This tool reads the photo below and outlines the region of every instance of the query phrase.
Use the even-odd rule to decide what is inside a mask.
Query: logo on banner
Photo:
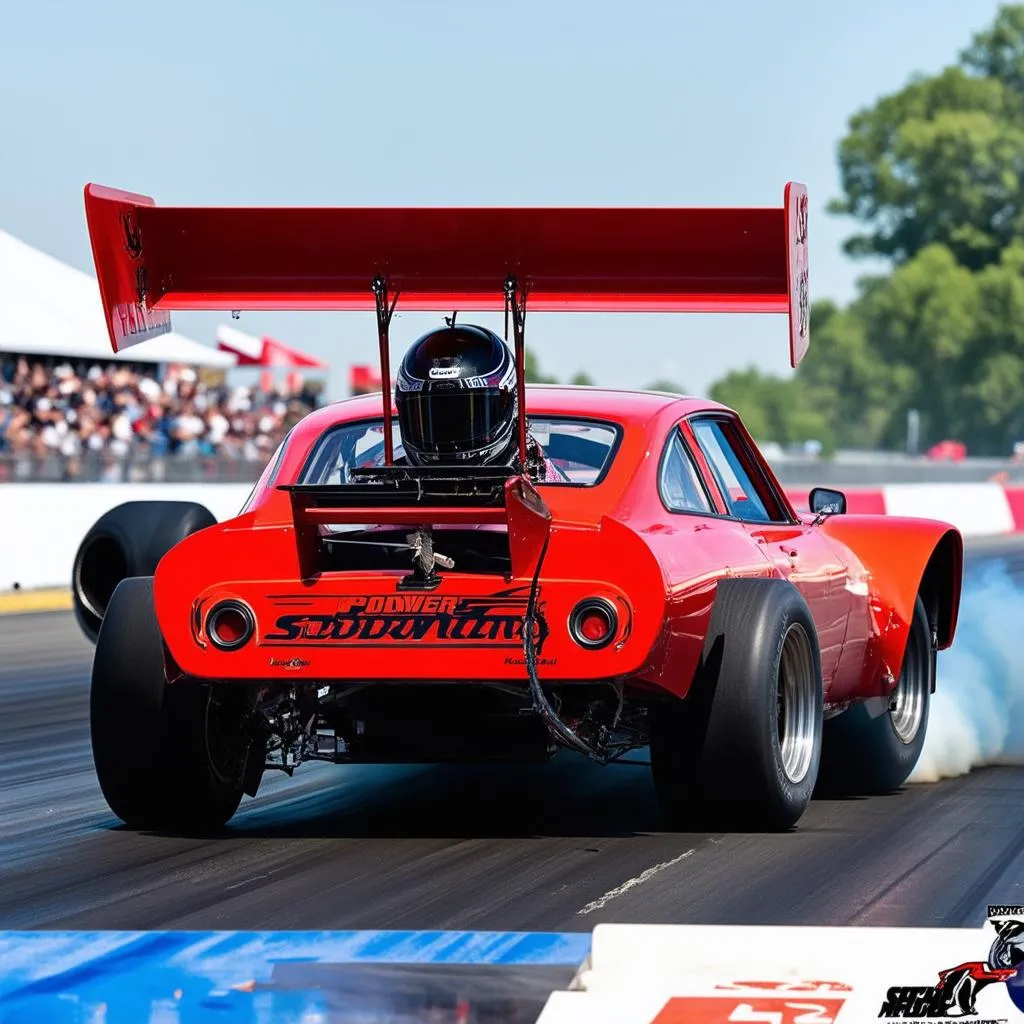
[[[759,980],[717,984],[711,994],[678,996],[669,999],[652,1024],[834,1024],[851,988],[847,984],[834,981],[771,981]]]
[[[1016,1008],[1024,1013],[1024,930],[1024,905],[988,906],[988,921],[996,932],[986,960],[968,961],[939,971],[937,983],[927,986],[893,986],[888,989],[878,1014],[879,1018],[926,1021],[930,1020],[969,1017],[977,1024],[997,1024],[994,1020],[979,1019],[978,1000],[981,993],[992,986],[1002,984]]]

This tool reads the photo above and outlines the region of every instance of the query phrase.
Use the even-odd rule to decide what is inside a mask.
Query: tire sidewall
[[[906,743],[896,731],[890,710],[875,720],[877,736],[877,756],[883,758],[891,767],[893,775],[902,774],[909,776],[919,759],[925,742],[930,715],[931,692],[935,679],[935,654],[931,641],[931,631],[926,611],[922,601],[918,598],[907,642],[906,651],[897,686],[908,668],[910,658],[924,659],[925,680],[922,716],[916,733],[911,743]]]
[[[652,728],[652,767],[659,799],[673,817],[681,818],[680,809],[688,806],[710,820],[754,828],[787,828],[795,824],[805,810],[813,793],[821,754],[822,682],[817,632],[805,600],[792,584],[782,579],[734,579],[719,582],[706,636],[702,663],[686,697],[657,709],[658,719]],[[809,643],[814,726],[812,753],[806,774],[798,783],[786,776],[778,733],[778,702],[779,674],[787,635],[794,624],[802,628]]]

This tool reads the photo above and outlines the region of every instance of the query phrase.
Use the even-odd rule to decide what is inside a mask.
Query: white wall
[[[219,521],[237,514],[252,489],[250,484],[120,484],[4,484],[0,485],[0,593],[16,587],[69,587],[73,559],[86,532],[102,514],[123,502],[137,500],[175,500],[194,501],[206,506]]]
[[[252,490],[250,484],[0,484],[0,592],[19,587],[69,587],[73,558],[86,532],[104,512],[128,500],[183,500],[203,503],[219,521],[235,516]],[[889,514],[939,518],[954,523],[968,538],[1024,532],[1024,522],[1017,523],[1003,487],[993,484],[906,484],[877,489]]]

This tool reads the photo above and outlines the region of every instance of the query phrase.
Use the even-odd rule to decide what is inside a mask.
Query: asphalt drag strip
[[[66,611],[0,617],[0,929],[474,929],[512,931],[588,931],[599,921],[764,924],[980,925],[988,902],[1024,902],[1024,767],[985,768],[939,783],[909,786],[887,798],[815,801],[794,832],[778,835],[665,832],[646,768],[622,766],[599,767],[567,754],[544,766],[405,767],[303,765],[292,779],[268,774],[257,800],[247,800],[221,837],[199,840],[126,829],[108,811],[94,777],[88,733],[88,681],[91,651]],[[972,546],[972,567],[1002,557],[1015,578],[1024,579],[1024,546],[1001,541]]]

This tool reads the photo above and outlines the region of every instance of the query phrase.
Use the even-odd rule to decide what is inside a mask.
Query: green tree
[[[1024,4],[1002,7],[992,28],[977,34],[958,62],[934,76],[916,76],[904,88],[854,115],[838,150],[843,196],[830,204],[831,210],[859,219],[868,230],[847,240],[846,251],[855,255],[882,255],[900,264],[931,244],[945,245],[962,265],[975,270],[998,261],[1000,251],[1024,231],[1024,193],[1020,184],[1024,163]]]
[[[844,247],[851,254],[886,258],[891,272],[861,279],[856,299],[845,309],[825,300],[812,306],[811,350],[791,382],[744,372],[724,378],[711,393],[741,411],[756,434],[785,443],[824,418],[837,445],[852,447],[902,447],[908,409],[920,411],[925,444],[950,436],[965,441],[972,453],[1007,453],[1012,442],[1024,436],[1024,169],[1024,4],[1002,6],[990,28],[976,34],[954,63],[935,74],[914,76],[905,86],[853,115],[838,154],[843,194],[829,208],[859,223]],[[795,427],[790,410],[797,405],[810,420]]]
[[[541,370],[539,362],[535,354],[530,348],[526,348],[524,355],[525,378],[527,383],[552,384],[558,384],[557,378],[546,374]]]
[[[1024,4],[1001,6],[991,28],[977,33],[972,42],[961,54],[961,63],[972,72],[980,76],[997,80],[1019,95],[1024,97]]]
[[[828,416],[808,402],[803,384],[796,378],[784,378],[764,373],[751,366],[745,370],[731,372],[711,387],[711,398],[737,411],[751,435],[760,443],[774,442],[786,446],[813,440],[821,442],[823,450],[828,455],[834,448],[834,439]]]
[[[688,392],[678,383],[666,378],[658,378],[647,385],[644,390],[684,395]]]
[[[975,374],[980,353],[972,343],[978,312],[977,276],[957,262],[951,250],[936,243],[924,249],[888,277],[867,283],[850,312],[863,328],[875,360],[885,373],[886,396],[877,388],[874,401],[882,400],[889,417],[877,439],[888,447],[899,446],[905,438],[906,411],[914,407],[921,413],[923,436],[937,441],[941,436],[961,437],[965,426],[961,416],[962,388]]]
[[[871,448],[876,446],[890,423],[890,385],[888,368],[882,364],[872,346],[861,318],[851,309],[841,309],[827,299],[813,304],[811,315],[811,351],[797,371],[796,378],[802,386],[794,399],[806,402],[823,416],[830,428],[830,434],[837,447]]]
[[[1000,262],[976,275],[975,325],[963,358],[963,385],[959,393],[957,430],[980,451],[1006,454],[1015,441],[1024,439],[1024,244],[1018,243],[1004,251]]]
[[[525,370],[525,378],[528,383],[549,384],[558,384],[559,382],[557,378],[542,371],[539,361],[536,355],[531,349],[527,348],[524,354]],[[591,376],[584,371],[579,371],[570,379],[570,384],[592,386],[596,383]]]

